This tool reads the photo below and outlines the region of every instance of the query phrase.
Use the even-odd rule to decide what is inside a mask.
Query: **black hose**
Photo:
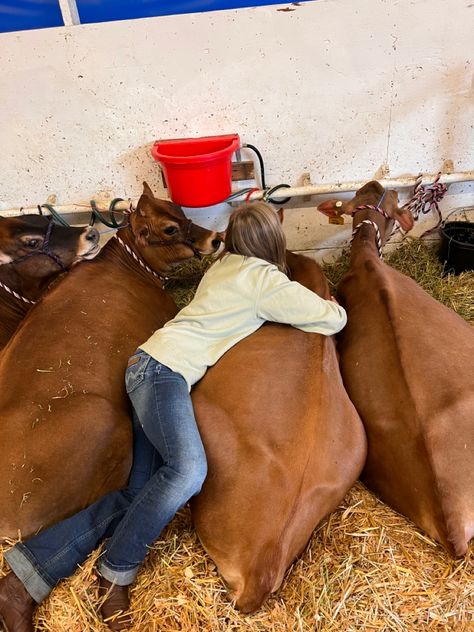
[[[265,175],[265,171],[263,158],[261,154],[258,149],[254,146],[250,144],[247,143],[242,145],[243,148],[248,148],[254,151],[257,156],[259,162],[260,168],[261,186],[262,190],[266,188]]]
[[[242,145],[243,148],[248,148],[255,152],[257,156],[260,165],[261,187],[264,191],[266,189],[265,170],[263,158],[259,150],[253,145],[247,143]],[[281,188],[292,188],[287,184],[280,184],[270,188],[264,195],[264,200],[271,203],[276,204],[284,204],[288,202],[291,198],[290,197],[284,198],[278,201],[271,198],[272,193],[276,191]]]
[[[282,199],[276,200],[271,197],[278,189],[285,188],[291,188],[291,186],[287,184],[280,184],[270,188],[265,194],[265,198],[264,196],[265,201],[275,204],[285,204],[292,198],[288,197]]]

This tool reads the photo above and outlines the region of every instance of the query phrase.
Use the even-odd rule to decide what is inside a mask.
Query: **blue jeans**
[[[13,572],[17,575],[33,598],[39,603],[46,597],[59,580],[70,576],[104,538],[109,538],[99,562],[98,571],[107,579],[120,585],[132,584],[149,548],[175,514],[191,497],[199,492],[207,472],[206,457],[195,419],[187,384],[183,377],[157,361],[139,349],[130,359],[126,374],[126,387],[133,406],[134,447],[133,464],[127,489],[109,493],[89,507],[40,533],[24,543],[18,543],[4,555]]]

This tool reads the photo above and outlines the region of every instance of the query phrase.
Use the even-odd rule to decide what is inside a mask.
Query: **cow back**
[[[109,260],[101,254],[97,260],[80,264],[31,310],[0,358],[0,414],[2,421],[2,459],[0,463],[0,537],[16,537],[19,531],[25,537],[87,506],[106,493],[126,485],[131,462],[131,429],[129,404],[124,385],[124,375],[128,358],[148,336],[176,313],[174,302],[156,285]]]
[[[341,500],[360,472],[365,456],[365,438],[360,421],[342,385],[333,339],[317,334],[308,334],[289,326],[268,323],[227,352],[199,383],[193,392],[193,401],[209,464],[209,473],[201,493],[192,503],[193,515],[199,537],[230,588],[237,607],[246,612],[257,609],[268,595],[279,587],[286,569],[303,549],[316,526]],[[300,269],[293,260],[292,277],[301,278],[322,288],[327,287],[317,264],[303,260]]]
[[[474,332],[463,319],[431,297],[412,280],[379,261],[368,260],[352,268],[337,290],[348,311],[348,324],[339,337],[339,347],[344,383],[365,425],[369,447],[367,462],[363,474],[363,481],[390,505],[409,518],[455,554],[463,554],[474,531]]]

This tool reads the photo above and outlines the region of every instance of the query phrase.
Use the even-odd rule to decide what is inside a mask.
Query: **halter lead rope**
[[[132,258],[137,262],[148,272],[155,277],[159,279],[163,287],[167,278],[160,275],[154,271],[138,257],[134,251],[115,234],[114,237],[121,245]]]
[[[378,225],[374,221],[366,219],[364,220],[356,226],[352,233],[351,244],[355,236],[362,224],[367,223],[371,224],[375,227],[376,233],[376,243],[378,251],[379,257],[383,262],[382,245],[380,231]],[[385,189],[376,205],[372,205],[368,204],[359,206],[353,211],[368,209],[377,212],[382,215],[385,219],[389,220],[393,219],[382,209],[381,204],[386,194],[386,190]]]
[[[352,244],[356,235],[363,224],[368,224],[372,225],[375,229],[376,233],[376,243],[379,257],[383,262],[382,244],[380,231],[378,225],[373,220],[365,219],[356,226],[352,232],[352,237],[350,243]]]
[[[412,214],[415,222],[419,219],[420,214],[427,214],[434,209],[438,219],[437,224],[432,228],[425,231],[420,237],[420,239],[436,231],[440,226],[442,222],[442,216],[439,207],[439,203],[447,192],[448,188],[445,184],[439,183],[441,172],[439,172],[431,185],[423,185],[422,182],[423,175],[419,174],[415,183],[413,195],[407,203],[402,207],[409,210]]]
[[[36,302],[32,300],[26,298],[10,288],[6,285],[4,283],[0,282],[0,287],[4,290],[12,295],[19,300],[20,300],[28,304],[34,305]]]

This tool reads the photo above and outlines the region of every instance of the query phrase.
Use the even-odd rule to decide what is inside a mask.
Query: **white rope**
[[[138,257],[134,251],[126,244],[115,234],[114,236],[122,246],[127,252],[127,253],[131,255],[133,259],[139,263],[144,269],[155,277],[159,279],[163,286],[168,277],[164,277],[158,274],[154,271]]]
[[[383,259],[382,248],[382,244],[380,231],[378,225],[373,220],[365,219],[356,226],[352,232],[351,245],[360,227],[364,224],[368,224],[372,225],[375,229],[376,233],[376,243],[378,251],[379,257],[382,261]]]
[[[26,298],[10,288],[1,282],[0,283],[0,287],[12,295],[16,298],[28,304],[34,305],[35,303],[36,302]]]

